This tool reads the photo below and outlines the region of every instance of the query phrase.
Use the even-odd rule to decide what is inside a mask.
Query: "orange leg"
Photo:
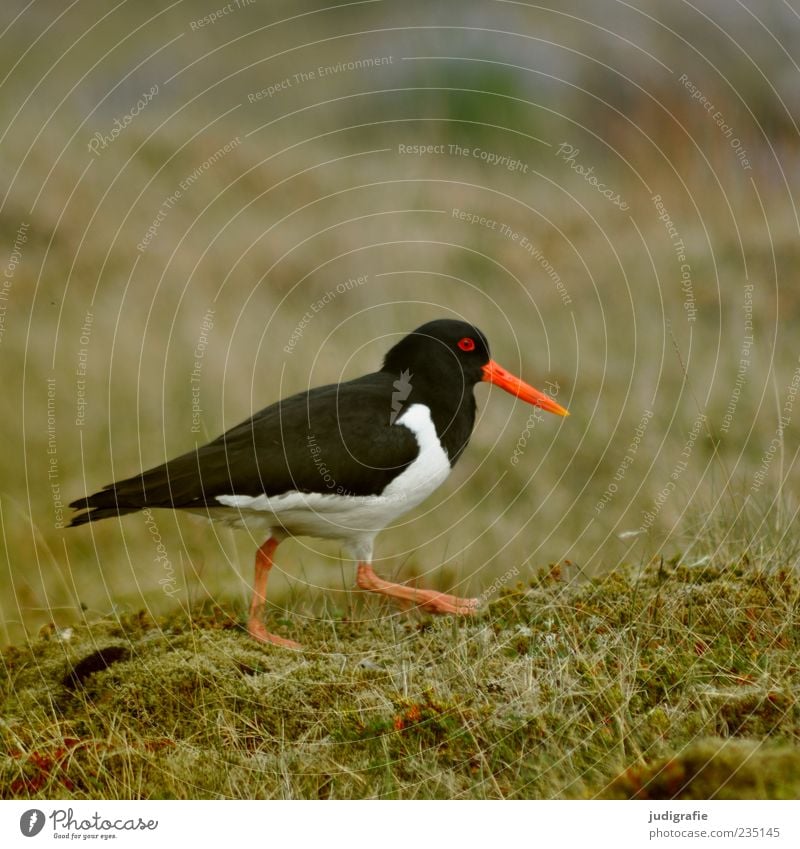
[[[475,613],[479,605],[479,599],[461,598],[430,590],[419,589],[389,582],[378,577],[370,565],[362,562],[358,564],[357,585],[361,589],[386,595],[390,597],[410,602],[432,613],[466,615]]]
[[[254,591],[249,613],[248,626],[248,631],[250,635],[260,642],[268,643],[291,649],[301,649],[300,644],[288,639],[268,633],[262,621],[266,599],[266,591],[268,575],[273,563],[273,554],[279,543],[277,539],[271,537],[265,541],[257,551],[255,561],[255,568]]]

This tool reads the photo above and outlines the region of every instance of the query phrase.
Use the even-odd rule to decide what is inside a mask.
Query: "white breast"
[[[411,509],[423,501],[446,480],[451,470],[449,459],[438,438],[429,408],[425,404],[415,403],[396,421],[395,425],[405,426],[413,432],[420,449],[419,454],[412,464],[391,482],[384,490],[381,497],[389,496],[408,503],[406,510]]]

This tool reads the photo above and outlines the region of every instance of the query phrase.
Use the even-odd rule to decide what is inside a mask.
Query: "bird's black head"
[[[489,347],[485,336],[478,328],[463,321],[440,319],[423,324],[391,348],[384,359],[383,370],[398,374],[407,371],[422,378],[429,376],[433,379],[439,379],[445,374],[459,374],[463,377],[459,382],[461,387],[470,387],[485,378],[483,370],[490,360]]]
[[[474,407],[471,390],[479,381],[488,381],[526,402],[561,416],[568,415],[568,411],[548,396],[516,377],[490,358],[489,347],[485,335],[473,325],[458,320],[442,319],[426,323],[405,337],[388,351],[384,361],[383,371],[401,375],[405,373],[416,387],[431,397],[438,396],[440,401],[452,400],[459,403],[466,397]]]

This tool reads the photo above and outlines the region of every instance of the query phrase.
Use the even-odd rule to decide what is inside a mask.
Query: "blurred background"
[[[461,317],[484,329],[496,360],[571,409],[570,419],[536,415],[503,392],[477,387],[480,415],[472,443],[444,488],[377,541],[376,566],[385,576],[478,595],[515,567],[521,580],[553,562],[575,577],[677,553],[692,563],[710,549],[738,552],[773,545],[783,559],[795,557],[789,532],[796,513],[798,356],[800,12],[788,2],[510,2],[353,2],[340,5],[257,1],[6,3],[0,9],[0,264],[0,341],[5,407],[0,474],[0,641],[15,642],[44,626],[147,608],[156,614],[224,598],[246,608],[256,539],[165,510],[68,530],[68,502],[205,442],[283,395],[371,371],[398,336],[435,317]],[[354,570],[330,544],[304,539],[282,545],[270,599],[302,616],[346,616]]]

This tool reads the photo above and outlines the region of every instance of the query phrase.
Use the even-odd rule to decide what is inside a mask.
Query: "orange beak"
[[[491,360],[483,368],[483,380],[498,386],[513,395],[526,402],[558,415],[565,416],[569,415],[568,411],[547,395],[537,390],[509,372],[495,362]]]

